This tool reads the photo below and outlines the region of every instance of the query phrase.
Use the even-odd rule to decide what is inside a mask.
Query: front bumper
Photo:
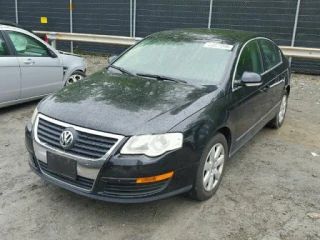
[[[86,178],[82,176],[78,176],[76,180],[70,180],[51,172],[48,169],[45,162],[37,158],[35,151],[39,148],[33,138],[32,127],[30,123],[26,126],[25,132],[26,146],[29,153],[29,164],[31,169],[38,175],[45,180],[58,186],[87,197],[110,202],[129,203],[135,203],[153,201],[186,192],[191,189],[198,165],[193,159],[199,159],[196,154],[191,148],[185,147],[180,150],[168,153],[158,158],[149,158],[145,156],[124,156],[119,153],[120,146],[112,152],[104,162],[95,178]],[[155,176],[163,174],[174,170],[174,174],[172,178],[152,183],[136,184],[136,178]],[[51,151],[49,148],[45,151]]]

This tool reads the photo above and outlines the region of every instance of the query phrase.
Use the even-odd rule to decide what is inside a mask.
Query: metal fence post
[[[130,0],[130,37],[134,36],[133,35],[133,31],[132,27],[133,17],[132,13],[133,11],[132,6],[133,8],[132,1],[133,0]]]
[[[15,18],[17,25],[18,23],[18,19],[19,21],[18,16],[18,0],[15,0]]]
[[[292,39],[291,44],[292,48],[295,44],[296,34],[298,22],[300,8],[300,4],[301,0],[297,0],[297,7],[296,12],[294,25]],[[292,58],[290,56],[289,60],[291,65]]]
[[[211,27],[212,14],[212,10],[213,0],[210,0],[210,7],[209,12],[208,25],[208,29],[212,28]]]
[[[56,40],[51,40],[51,45],[55,50],[56,48]]]
[[[73,33],[73,2],[74,1],[70,0],[69,4],[70,14],[70,33]],[[71,53],[73,53],[73,41],[70,42]]]
[[[136,31],[136,0],[132,0],[134,1],[133,4],[133,36],[131,37],[135,37]]]

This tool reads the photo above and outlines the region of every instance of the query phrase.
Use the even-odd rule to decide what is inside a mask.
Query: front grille
[[[76,180],[74,180],[70,179],[53,172],[48,169],[47,163],[45,163],[41,161],[39,161],[39,166],[40,164],[41,171],[57,179],[70,184],[87,190],[91,190],[94,183],[94,180],[87,178],[79,176],[78,175]]]
[[[66,127],[53,123],[44,119],[40,117],[37,128],[37,135],[40,141],[46,144],[51,147],[70,154],[86,158],[95,159],[100,158],[105,155],[118,140],[119,139],[114,138],[96,135],[76,130],[77,132],[77,136],[75,140],[75,144],[69,149],[64,149],[60,144],[60,136],[62,132],[66,129]]]
[[[139,184],[132,183],[134,184],[114,184],[106,183],[103,194],[110,197],[128,198],[141,197],[154,194],[159,192],[163,190],[168,184],[169,180],[165,180],[157,182],[153,183]]]

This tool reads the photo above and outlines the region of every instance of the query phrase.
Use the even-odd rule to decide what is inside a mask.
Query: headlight
[[[36,107],[32,115],[31,120],[31,124],[33,125],[37,116],[38,112],[37,108]]]
[[[134,136],[129,139],[126,143],[121,150],[121,154],[143,154],[151,157],[155,157],[163,154],[168,151],[175,150],[181,148],[183,143],[183,137],[182,133],[166,133],[168,134],[148,135]]]

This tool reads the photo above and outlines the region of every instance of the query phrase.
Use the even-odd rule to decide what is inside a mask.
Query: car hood
[[[72,53],[59,50],[58,51],[59,53],[65,55],[74,56],[81,57],[79,55]]]
[[[64,88],[58,92],[49,96],[39,104],[38,111],[43,114],[58,120],[83,127],[101,131],[129,136],[133,135],[146,134],[163,133],[168,131],[177,124],[209,103],[213,92],[217,89],[215,86],[207,87],[170,82],[111,73],[106,70],[103,70],[79,82]]]

